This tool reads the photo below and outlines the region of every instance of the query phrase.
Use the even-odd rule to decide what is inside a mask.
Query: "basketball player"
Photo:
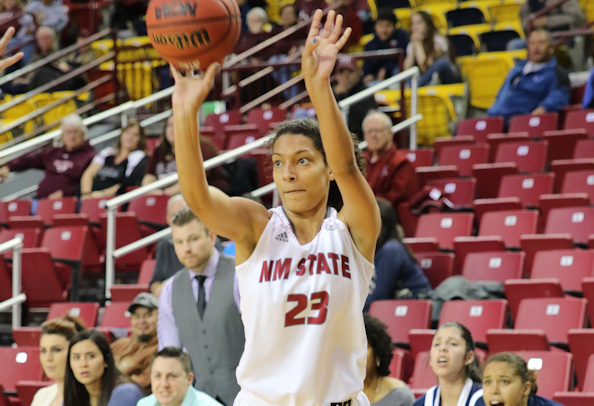
[[[1,71],[19,61],[23,56],[23,52],[19,52],[14,55],[1,60],[0,61],[0,71]],[[3,36],[0,40],[0,54],[3,53],[10,40],[13,36],[15,32],[14,27],[9,27]]]
[[[302,69],[309,94],[319,119],[319,124],[306,120],[286,121],[277,128],[272,147],[273,174],[283,205],[269,211],[255,202],[240,198],[230,198],[217,189],[208,186],[198,141],[197,111],[212,86],[216,67],[210,66],[202,79],[186,78],[174,70],[176,83],[173,98],[179,184],[187,202],[208,228],[236,242],[236,267],[240,289],[242,318],[246,335],[245,350],[237,370],[237,378],[242,389],[233,403],[237,406],[357,406],[370,405],[362,391],[365,374],[367,345],[362,312],[373,268],[375,244],[380,228],[379,212],[373,193],[358,166],[360,154],[356,149],[333,95],[329,81],[338,53],[350,36],[350,27],[341,35],[342,17],[331,11],[322,30],[322,11],[315,13],[302,58]]]

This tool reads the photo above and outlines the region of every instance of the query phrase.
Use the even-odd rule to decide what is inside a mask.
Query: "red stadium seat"
[[[474,145],[475,141],[474,137],[470,135],[458,135],[454,137],[437,137],[434,142],[433,148],[435,149],[436,156],[439,162],[440,155],[441,157],[441,152],[444,147],[458,145],[458,146],[463,145]]]
[[[594,391],[594,379],[590,380],[586,379],[588,369],[590,369],[589,360],[594,353],[594,329],[570,329],[568,333],[569,345],[570,351],[573,356],[578,387],[583,391]],[[594,378],[594,375],[590,374],[590,378]],[[593,370],[589,372],[594,372],[594,368]]]
[[[530,140],[529,134],[526,132],[520,132],[518,133],[511,133],[493,134],[489,134],[487,138],[487,143],[490,147],[489,152],[489,162],[494,162],[499,146],[504,143],[515,142],[526,142]]]
[[[269,124],[283,122],[286,118],[286,109],[276,108],[266,109],[256,108],[248,111],[246,123],[249,124],[255,124],[262,133],[265,134],[269,132]]]
[[[408,333],[410,346],[411,350],[411,358],[416,359],[417,355],[422,352],[429,352],[431,348],[432,344],[433,337],[437,331],[433,329],[411,329]]]
[[[137,283],[135,284],[116,284],[111,287],[111,300],[114,302],[131,302],[140,292],[149,292],[149,284],[152,278],[154,266],[155,266],[156,260],[152,259],[146,259],[142,263]]]
[[[103,198],[90,198],[81,201],[80,214],[86,214],[90,222],[96,225],[100,225],[100,216],[105,213],[105,202],[109,199]]]
[[[479,164],[473,166],[472,176],[477,179],[477,197],[482,199],[489,198],[496,198],[498,194],[499,189],[502,178],[507,175],[514,175],[518,173],[518,166],[513,162],[509,162],[507,163]]]
[[[439,251],[439,246],[437,240],[434,238],[404,238],[402,243],[405,243],[409,249],[416,254],[423,253],[431,253]]]
[[[160,195],[154,195],[150,194],[142,196],[130,201],[127,211],[135,213],[139,223],[151,227],[152,229],[159,230],[167,227],[166,216],[167,218],[167,203],[169,199],[169,196],[164,194]]]
[[[397,213],[400,224],[404,232],[405,237],[409,238],[413,237],[416,231],[418,220],[419,215],[411,212],[409,202],[402,202],[397,205]],[[435,251],[432,248],[431,251]]]
[[[227,144],[225,149],[232,150],[244,145],[251,143],[258,139],[262,137],[261,133],[257,131],[244,131],[242,132],[234,133],[228,136],[227,140]]]
[[[536,231],[538,212],[531,210],[513,210],[509,211],[503,211],[489,212],[484,214],[481,221],[478,236],[495,236],[499,235],[503,238],[504,244],[508,247],[520,247],[520,237],[524,234],[534,234]]]
[[[431,286],[435,288],[442,282],[449,277],[455,275],[454,264],[455,257],[453,253],[435,252],[428,252],[426,253],[416,253],[415,255],[420,266],[423,272],[428,279]]]
[[[414,392],[415,390],[422,389],[426,390],[438,384],[437,377],[433,371],[429,363],[430,361],[430,352],[421,352],[417,354],[415,361],[414,369],[411,381],[411,388]]]
[[[457,178],[459,174],[458,169],[454,166],[448,165],[450,166],[442,166],[420,167],[416,168],[416,171],[419,177],[421,187],[427,184],[429,181],[437,179],[453,178]]]
[[[581,392],[574,392],[560,391],[556,392],[552,398],[555,401],[565,406],[594,406],[594,356],[591,356],[583,360],[578,360],[576,355],[572,353],[577,375],[578,364],[581,363],[587,364],[587,371],[583,376],[582,380],[578,379],[578,383],[582,390]],[[583,381],[583,385],[579,384]]]
[[[22,279],[23,291],[27,296],[27,303],[32,307],[46,307],[55,302],[63,302],[67,300],[69,286],[64,286],[59,274],[52,259],[50,252],[47,248],[34,248],[30,249],[23,249],[22,258]]]
[[[563,249],[570,249],[574,247],[573,241],[570,234],[564,233],[566,234],[541,234],[523,235],[520,239],[520,246],[522,250],[526,255],[524,266],[524,277],[528,277],[532,268],[535,254],[540,251]]]
[[[474,200],[476,189],[476,179],[472,178],[449,178],[444,179],[439,179],[428,181],[428,186],[436,186],[442,188],[452,203],[459,207],[471,207]]]
[[[551,170],[555,175],[554,191],[557,193],[560,191],[564,181],[565,175],[567,172],[585,170],[589,170],[594,169],[594,157],[589,159],[578,159],[562,160],[558,160],[551,162]]]
[[[242,122],[242,113],[238,110],[230,110],[226,112],[218,114],[214,113],[207,114],[204,124],[205,127],[212,127],[215,133],[220,136],[224,135],[225,127],[231,125],[240,125]],[[202,130],[201,133],[202,136]]]
[[[549,113],[538,115],[519,115],[511,118],[508,130],[510,133],[517,132],[528,132],[530,137],[541,137],[545,131],[557,130],[558,120],[558,113],[554,112],[555,113]]]
[[[13,200],[6,202],[0,202],[0,224],[7,225],[9,217],[14,216],[29,216],[31,213],[31,200]]]
[[[484,145],[472,146],[462,145],[464,146],[449,146],[442,149],[439,159],[439,165],[447,166],[452,165],[456,166],[460,175],[463,176],[472,176],[472,169],[473,165],[478,164],[487,163],[488,155],[488,146]]]
[[[403,379],[404,367],[404,361],[405,355],[402,350],[398,348],[393,348],[393,356],[389,367],[390,371],[389,376],[398,379]]]
[[[9,299],[13,296],[12,293],[12,275],[9,271],[3,258],[0,258],[0,302]]]
[[[530,278],[534,279],[547,278],[554,278],[558,279],[564,291],[578,292],[582,292],[582,279],[588,277],[594,276],[594,251],[590,250],[572,249],[564,250],[540,251],[536,253]]]
[[[468,236],[471,234],[474,217],[473,213],[431,213],[420,216],[418,225],[415,236],[417,238],[433,237],[437,238],[439,246],[446,249],[453,249],[453,241],[456,236]]]
[[[434,154],[435,152],[433,148],[421,148],[416,150],[404,149],[399,149],[405,153],[408,160],[412,163],[415,168],[419,167],[428,166],[432,166],[434,162]]]
[[[114,337],[126,337],[130,329],[130,314],[127,309],[131,302],[111,302],[105,306],[103,315],[98,330],[109,336],[110,332]]]
[[[574,152],[574,155],[570,158],[577,159],[583,159],[594,158],[594,139],[588,139],[582,140],[577,141]]]
[[[0,243],[8,241],[17,237],[23,241],[23,248],[34,248],[38,247],[40,243],[42,230],[34,228],[27,228],[25,229],[2,229],[0,232]],[[3,253],[4,258],[12,258],[12,250]]]
[[[23,381],[19,381],[16,385],[16,389],[20,402],[22,406],[31,405],[33,398],[37,392],[39,390],[43,388],[52,384],[52,382],[46,381],[35,381],[25,380]]]
[[[589,110],[580,110],[572,111],[568,112],[564,125],[564,130],[574,129],[585,128],[588,133],[589,137],[594,137],[594,108]]]
[[[516,197],[504,197],[506,198],[484,199],[478,199],[474,200],[473,205],[473,210],[475,214],[476,218],[477,224],[481,223],[483,215],[488,212],[501,211],[518,210],[522,209],[520,198]]]
[[[492,117],[488,118],[471,119],[461,120],[458,124],[455,138],[457,138],[461,135],[470,135],[474,136],[475,141],[477,144],[482,143],[486,143],[488,134],[500,133],[503,131],[504,121],[502,117]]]
[[[16,392],[16,386],[18,381],[28,380],[41,381],[43,372],[39,358],[40,350],[38,347],[21,347],[16,349],[9,347],[0,347],[0,365],[3,365],[0,369],[0,381],[5,391]]]
[[[553,398],[555,392],[562,391],[567,391],[570,389],[572,366],[572,355],[568,353],[558,352],[526,351],[521,351],[516,353],[526,361],[529,369],[534,369],[538,371],[538,395],[549,399]]]
[[[521,204],[525,207],[538,207],[540,195],[553,193],[554,174],[550,173],[542,173],[544,174],[514,175],[504,176],[501,182],[498,197],[500,198],[519,197]]]
[[[529,141],[525,142],[513,142],[501,144],[498,149],[495,158],[495,163],[505,163],[514,162],[517,166],[518,172],[539,172],[545,169],[547,154],[547,147],[548,143],[545,141]]]
[[[588,311],[590,323],[594,325],[594,278],[590,277],[582,279],[582,290],[584,297],[588,302]]]
[[[462,271],[462,276],[471,281],[496,281],[503,282],[508,279],[518,279],[522,277],[524,259],[525,255],[523,252],[513,252],[498,251],[494,252],[489,252],[471,253],[467,255]]]
[[[514,320],[517,318],[517,315],[521,301],[525,299],[541,298],[546,297],[564,297],[564,293],[558,280],[556,279],[511,279],[504,281],[504,287],[510,310],[511,315]]]
[[[543,232],[546,224],[546,220],[551,209],[558,208],[588,206],[590,202],[588,194],[584,193],[572,193],[570,194],[544,194],[539,197],[539,207],[540,211],[539,222],[537,229],[539,233]]]
[[[12,216],[8,218],[8,227],[12,229],[21,228],[25,228],[44,229],[45,225],[41,216]]]
[[[58,199],[39,199],[36,216],[41,216],[43,223],[47,226],[53,225],[53,216],[57,214],[72,214],[76,212],[77,202],[77,197],[65,197]]]
[[[574,242],[588,244],[588,238],[594,228],[594,208],[588,207],[571,207],[569,208],[558,208],[550,210],[547,219],[545,229],[545,233],[549,234],[556,233],[570,233]]]
[[[575,148],[578,141],[585,140],[589,137],[584,129],[576,129],[574,130],[546,131],[543,138],[548,142],[548,154],[547,158],[549,162],[561,159],[570,159],[574,158]]]
[[[116,213],[116,222],[115,249],[120,248],[138,240],[142,237],[140,228],[134,213],[126,212],[126,213]],[[116,270],[138,270],[144,260],[148,255],[148,249],[144,247],[121,257],[115,260]],[[102,214],[101,217],[102,232],[104,233],[107,228],[107,219],[106,214]],[[101,239],[105,242],[105,233]]]
[[[444,302],[439,321],[439,325],[452,321],[459,322],[468,328],[472,335],[475,342],[486,343],[488,329],[500,329],[504,327],[507,313],[507,300],[455,300]]]
[[[377,318],[386,324],[390,335],[394,343],[402,343],[409,344],[409,339],[408,332],[412,329],[426,329],[430,327],[431,319],[431,312],[432,304],[430,300],[379,300],[371,303],[369,310],[369,314]]]
[[[589,170],[573,171],[566,173],[561,189],[561,194],[572,193],[586,193],[589,197],[590,203],[594,203],[594,169]]]
[[[489,237],[456,237],[454,240],[454,249],[456,257],[455,268],[457,270],[462,270],[467,255],[474,252],[505,251],[505,246],[501,237],[502,236],[491,236]]]

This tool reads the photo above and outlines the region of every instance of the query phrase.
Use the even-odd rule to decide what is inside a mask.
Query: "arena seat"
[[[555,208],[587,206],[591,203],[588,194],[584,193],[571,193],[569,194],[544,194],[539,197],[539,207],[540,211],[539,222],[537,229],[537,232],[542,233],[545,227],[547,217],[550,210]]]
[[[109,199],[105,198],[89,198],[81,201],[81,206],[79,212],[81,214],[86,214],[92,224],[96,226],[100,226],[100,216],[105,213],[105,202]]]
[[[17,382],[24,380],[42,381],[43,372],[39,358],[40,350],[38,347],[22,347],[18,348],[4,347],[0,347],[0,365],[3,365],[0,369],[0,381],[5,391],[16,392],[16,388]]]
[[[478,236],[501,236],[506,247],[520,247],[520,237],[524,234],[534,234],[536,230],[538,215],[538,211],[528,210],[513,210],[509,211],[498,211],[485,213],[482,217],[479,229]]]
[[[475,144],[475,140],[474,136],[470,135],[457,135],[454,137],[439,137],[435,139],[433,146],[438,162],[441,155],[442,149],[449,146],[459,146],[464,145],[471,146]]]
[[[568,208],[557,208],[550,210],[546,221],[545,230],[545,234],[564,233],[568,233],[572,236],[574,243],[579,243],[587,245],[589,236],[594,228],[594,208],[590,207],[572,207]]]
[[[449,178],[457,178],[459,174],[458,170],[455,166],[450,165],[446,166],[442,166],[420,167],[416,168],[416,173],[418,174],[421,187],[427,184],[430,180]]]
[[[450,28],[447,33],[447,39],[453,48],[456,55],[458,57],[472,56],[477,54],[480,50],[480,40],[476,34],[465,29],[467,26],[461,26],[463,27]],[[480,24],[480,26],[484,26],[486,24]]]
[[[557,278],[564,291],[577,292],[582,292],[582,279],[588,277],[594,277],[594,251],[577,249],[540,251],[535,255],[531,273],[531,279],[549,278]]]
[[[569,193],[584,193],[588,194],[590,203],[594,203],[594,169],[589,170],[573,171],[566,173],[562,184],[560,193],[564,194]]]
[[[488,134],[486,141],[490,148],[489,151],[489,161],[487,162],[494,163],[496,155],[500,144],[512,142],[525,142],[530,140],[529,134],[526,132],[518,132],[516,133],[496,133]]]
[[[225,130],[225,126],[232,125],[240,125],[242,122],[242,113],[238,110],[230,110],[219,114],[215,113],[211,113],[206,116],[204,124],[205,127],[212,127],[214,131],[217,136],[224,136]],[[202,136],[202,130],[201,133]]]
[[[533,264],[533,259],[537,252],[542,251],[562,249],[570,249],[574,247],[573,241],[571,235],[567,233],[562,233],[558,234],[525,234],[520,237],[520,246],[522,250],[526,255],[524,265],[524,277],[528,277],[531,271]]]
[[[400,149],[400,151],[404,152],[408,160],[412,163],[415,168],[425,166],[432,166],[434,162],[434,148],[420,148],[415,150],[405,149]]]
[[[455,256],[453,253],[437,252],[425,252],[421,253],[415,253],[418,263],[424,274],[427,277],[432,288],[436,288],[439,284],[449,277],[456,274],[454,267]]]
[[[17,382],[16,389],[21,406],[31,405],[34,397],[37,391],[52,384],[52,382],[48,381],[38,381],[26,380],[22,380]]]
[[[504,122],[503,117],[485,117],[487,118],[461,120],[458,124],[455,138],[461,135],[473,135],[475,144],[482,144],[487,142],[487,136],[490,134],[502,133]]]
[[[498,251],[494,252],[485,252],[469,253],[466,257],[462,271],[462,276],[471,281],[496,281],[503,282],[508,279],[518,279],[522,277],[524,259],[525,255],[523,252],[515,252]]]
[[[453,241],[456,236],[470,236],[474,219],[474,214],[470,213],[428,213],[420,216],[418,225],[415,236],[417,238],[423,238],[432,237],[437,239],[440,248],[453,249]]]
[[[13,297],[12,292],[12,275],[9,270],[3,258],[0,258],[0,302],[9,299]]]
[[[410,347],[410,353],[414,360],[417,356],[420,352],[426,352],[430,351],[432,344],[433,337],[437,331],[433,329],[412,329],[408,332]]]
[[[539,172],[545,169],[548,142],[544,141],[529,141],[527,142],[512,142],[499,145],[495,158],[495,163],[515,162],[517,166],[518,172]]]
[[[442,149],[438,162],[438,164],[444,166],[455,165],[457,168],[460,176],[472,176],[472,169],[473,165],[478,164],[487,163],[489,146],[485,145],[476,145],[474,146],[449,146]]]
[[[508,132],[512,133],[521,132],[527,132],[531,138],[536,137],[542,137],[545,131],[552,131],[557,129],[558,119],[558,113],[554,112],[552,113],[548,113],[537,115],[533,115],[529,114],[525,115],[517,115],[512,117],[509,124]]]
[[[514,175],[504,176],[501,181],[498,197],[503,198],[518,197],[523,207],[539,207],[539,195],[553,193],[554,174],[550,173],[544,173],[542,174]]]
[[[131,302],[140,292],[149,292],[149,285],[153,275],[153,272],[156,261],[155,259],[145,259],[141,266],[139,276],[136,284],[116,284],[111,286],[111,300],[114,302]]]
[[[286,110],[279,108],[263,109],[259,108],[255,108],[248,111],[247,115],[246,124],[255,124],[262,134],[268,134],[269,124],[283,122],[286,118]]]
[[[594,138],[594,108],[589,110],[580,110],[572,111],[568,112],[564,125],[564,129],[566,130],[584,128],[587,132],[589,137]]]
[[[431,253],[439,251],[439,246],[436,238],[404,238],[402,243],[405,243],[409,249],[416,254],[423,253]]]
[[[508,175],[514,175],[518,173],[518,168],[515,162],[509,162],[505,163],[479,164],[473,166],[472,176],[477,179],[477,197],[482,199],[489,198],[495,198],[497,197],[502,177]]]
[[[590,391],[594,392],[594,387],[590,386],[594,383],[594,375],[590,374],[591,379],[586,379],[590,365],[590,359],[592,355],[594,355],[594,329],[579,329],[570,329],[568,333],[569,347],[573,357],[578,387],[583,391]],[[587,389],[589,385],[591,389]]]
[[[57,214],[72,214],[76,212],[76,210],[78,199],[75,197],[66,197],[58,199],[39,199],[36,215],[42,218],[44,225],[49,226],[53,226],[53,216]]]
[[[169,196],[165,194],[158,195],[148,194],[130,201],[127,212],[135,212],[138,222],[142,225],[153,230],[160,230],[167,227],[167,223],[166,219],[167,215],[167,203],[169,199]],[[145,230],[145,235],[147,230]]]
[[[500,329],[504,327],[507,313],[507,300],[455,300],[444,302],[439,321],[439,325],[452,321],[458,322],[467,327],[472,334],[474,341],[478,343],[487,343],[487,331],[490,329]]]
[[[499,22],[514,22],[518,20],[521,6],[523,3],[523,1],[513,0],[511,1],[506,1],[499,4],[492,4],[490,7],[490,13],[493,20]]]
[[[21,238],[23,244],[23,248],[35,248],[39,246],[41,240],[42,230],[35,228],[27,228],[25,229],[4,229],[0,230],[0,243],[3,243],[12,239],[17,238]],[[3,257],[8,259],[12,257],[12,249],[3,254]]]
[[[398,348],[394,348],[392,352],[393,356],[389,367],[390,371],[389,376],[398,379],[403,379],[404,367],[404,361],[405,355],[402,350]]]
[[[37,215],[33,216],[12,216],[8,218],[8,227],[12,229],[17,228],[23,228],[44,229],[45,227],[42,217]]]
[[[488,212],[500,211],[513,210],[520,210],[523,208],[520,201],[520,197],[501,197],[503,198],[487,199],[477,199],[473,201],[473,210],[475,214],[477,223],[479,226],[482,219],[483,215]]]
[[[462,269],[466,258],[469,253],[476,252],[505,251],[505,246],[501,236],[496,236],[482,237],[458,237],[454,238],[454,249],[456,257],[455,268],[457,271]]]
[[[262,137],[262,135],[259,131],[253,130],[251,131],[244,131],[230,134],[227,138],[227,142],[225,148],[227,150],[232,150],[244,145],[248,144]]]
[[[588,136],[585,129],[575,129],[573,130],[564,130],[546,131],[543,133],[543,137],[548,143],[548,152],[547,159],[550,163],[554,160],[567,159],[573,159],[576,151],[576,146],[579,141],[587,140]],[[590,156],[594,158],[594,154]]]
[[[0,202],[0,224],[7,226],[9,217],[14,216],[29,216],[31,213],[31,200],[20,199],[4,202]]]
[[[504,282],[504,287],[505,293],[509,306],[511,315],[513,320],[516,320],[520,304],[524,299],[528,299],[548,297],[557,297],[561,298],[565,295],[561,286],[558,280],[553,278],[549,278],[547,279],[509,279]]]
[[[64,302],[68,299],[69,286],[65,285],[53,261],[49,249],[41,248],[22,249],[22,281],[23,291],[27,296],[27,302],[30,307],[46,307],[55,302]]]
[[[422,393],[433,386],[438,384],[437,378],[430,365],[430,356],[429,352],[421,352],[416,355],[413,373],[410,386],[414,393],[419,390],[424,390]]]
[[[585,140],[578,140],[575,146],[574,153],[571,158],[576,159],[581,159],[594,158],[594,139],[587,139]]]
[[[108,338],[112,340],[115,338],[123,337],[127,336],[130,329],[130,313],[128,313],[127,309],[131,302],[111,302],[105,306],[103,315],[97,330],[105,334]]]
[[[594,278],[590,277],[587,277],[582,280],[582,290],[584,297],[588,302],[587,306],[588,308],[588,312],[589,318],[591,325],[594,325]]]
[[[551,163],[551,172],[555,173],[554,193],[559,193],[563,184],[566,172],[585,170],[589,170],[594,169],[594,158],[589,158],[587,159],[556,160]]]
[[[534,369],[538,371],[538,395],[550,399],[554,396],[555,392],[570,390],[572,367],[572,356],[570,353],[538,351],[521,351],[516,353],[526,361],[528,365],[528,369]]]
[[[117,249],[136,241],[142,238],[141,230],[137,221],[135,214],[130,212],[116,213],[116,224],[115,247]],[[116,267],[116,271],[134,270],[138,270],[144,260],[148,255],[148,249],[145,247],[120,257],[115,260]],[[97,240],[106,241],[105,232],[107,228],[107,219],[106,214],[101,214],[101,230],[102,236]]]
[[[432,303],[430,300],[379,300],[371,303],[369,310],[369,314],[377,318],[387,325],[389,333],[394,343],[401,344],[409,344],[409,339],[408,332],[412,329],[425,329],[430,328]]]
[[[476,179],[472,178],[447,178],[443,179],[430,180],[426,185],[435,186],[442,188],[452,203],[458,207],[471,207],[474,200],[476,188]]]
[[[516,30],[510,28],[508,29],[500,29],[494,28],[493,30],[481,34],[480,38],[484,48],[486,52],[501,52],[506,51],[506,45],[510,40],[521,38],[520,33]]]
[[[462,26],[471,25],[483,24],[487,22],[486,16],[480,8],[460,8],[462,7],[450,10],[445,13],[447,22],[449,27],[458,27]]]

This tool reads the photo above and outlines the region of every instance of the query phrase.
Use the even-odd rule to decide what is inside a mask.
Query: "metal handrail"
[[[12,326],[13,330],[20,327],[21,323],[22,304],[26,299],[26,295],[22,293],[22,282],[21,278],[22,274],[22,264],[21,257],[23,245],[22,239],[18,237],[0,244],[0,254],[10,250],[13,250],[12,269],[12,298],[4,301],[0,303],[0,311],[12,306]]]

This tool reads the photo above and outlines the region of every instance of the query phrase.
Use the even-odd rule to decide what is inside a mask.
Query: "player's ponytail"
[[[466,377],[471,379],[473,381],[478,383],[482,382],[482,372],[475,350],[475,345],[471,334],[467,327],[457,322],[446,322],[439,327],[439,329],[451,327],[457,328],[466,344],[466,348],[465,355],[472,351],[474,355],[472,362],[466,366]]]
[[[314,147],[323,155],[324,161],[327,165],[326,154],[323,145],[318,122],[313,119],[294,119],[285,121],[275,128],[275,137],[271,140],[270,149],[272,150],[277,139],[284,134],[297,134],[302,135],[312,140]],[[330,187],[328,201],[327,205],[334,208],[338,211],[342,208],[343,202],[341,194],[335,181],[330,181]],[[358,146],[358,141],[355,135],[351,133],[351,138],[353,143],[357,165],[362,174],[365,175],[365,161],[362,152]]]

